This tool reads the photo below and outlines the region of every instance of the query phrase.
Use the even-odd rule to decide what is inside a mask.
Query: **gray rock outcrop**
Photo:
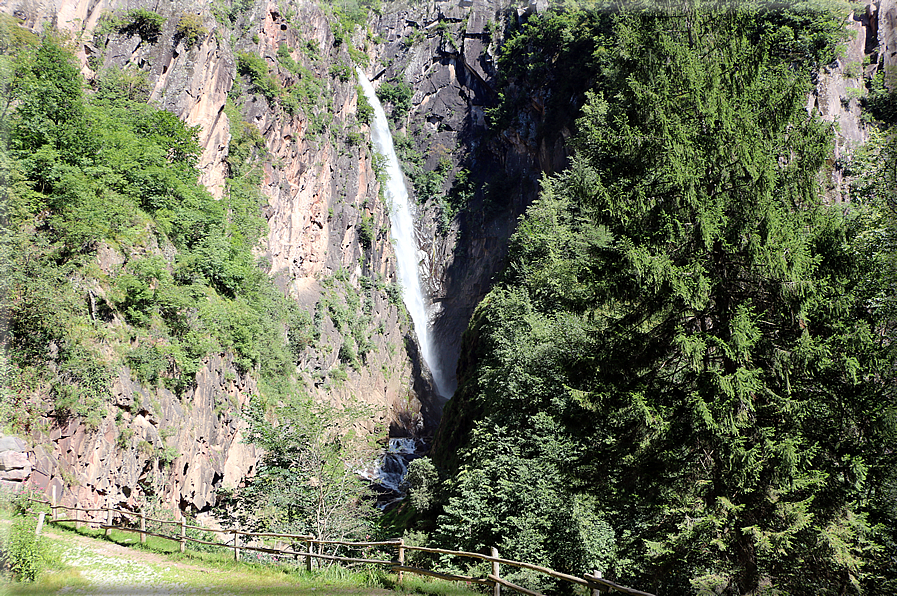
[[[31,477],[33,466],[33,461],[28,452],[28,445],[24,440],[18,437],[9,435],[0,435],[0,490],[16,493],[21,491]]]

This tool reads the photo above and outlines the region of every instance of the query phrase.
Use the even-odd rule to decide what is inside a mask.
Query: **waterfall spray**
[[[390,207],[390,218],[397,262],[397,268],[405,305],[412,319],[423,359],[430,370],[438,393],[445,398],[451,395],[444,375],[435,357],[430,331],[430,323],[420,281],[419,268],[420,259],[415,237],[415,229],[408,194],[395,151],[386,116],[371,83],[360,69],[355,68],[366,98],[374,110],[374,117],[371,127],[372,140],[377,150],[386,160],[386,170],[387,178],[385,191]]]

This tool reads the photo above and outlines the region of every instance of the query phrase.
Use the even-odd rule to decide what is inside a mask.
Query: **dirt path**
[[[95,539],[70,533],[61,533],[51,529],[45,529],[43,534],[68,546],[86,548],[99,555],[111,557],[126,558],[132,561],[137,561],[145,563],[163,564],[175,568],[201,572],[216,573],[222,573],[216,570],[211,570],[182,562],[172,561],[159,554],[143,550],[136,549],[110,542],[102,542]]]
[[[54,548],[65,567],[64,578],[53,588],[37,592],[33,590],[18,591],[19,586],[9,586],[9,594],[93,596],[181,596],[201,594],[212,594],[224,596],[270,596],[282,594],[316,596],[323,594],[349,596],[384,596],[395,593],[381,588],[366,588],[356,585],[304,582],[274,573],[265,575],[258,572],[239,568],[224,570],[174,560],[164,555],[45,527],[44,536],[54,543]],[[0,596],[6,592],[0,585]]]
[[[80,596],[169,595],[193,594],[213,591],[211,586],[201,589],[176,580],[181,572],[220,573],[169,560],[159,555],[110,543],[104,543],[78,536],[50,532],[48,537],[62,544],[61,557],[64,564],[78,572],[86,585],[62,587],[56,594],[76,594]]]

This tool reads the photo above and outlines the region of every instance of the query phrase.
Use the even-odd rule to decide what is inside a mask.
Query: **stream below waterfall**
[[[423,440],[412,438],[390,438],[386,450],[375,463],[362,470],[357,470],[358,475],[371,482],[377,494],[377,506],[382,509],[404,498],[406,491],[403,482],[411,461],[420,457],[429,448]]]

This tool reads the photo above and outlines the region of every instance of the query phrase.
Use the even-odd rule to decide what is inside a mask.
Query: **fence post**
[[[234,530],[234,561],[239,563],[240,558],[239,539],[239,535],[238,530]]]
[[[185,516],[181,513],[180,522],[180,552],[185,554],[186,548],[186,520]]]
[[[398,563],[400,566],[404,566],[405,558],[404,539],[400,537],[398,544]],[[398,574],[398,582],[401,583],[403,579],[403,571],[399,569]]]
[[[312,541],[310,540],[305,541],[306,547],[306,552],[309,554],[306,554],[305,559],[306,570],[311,573],[312,569],[312,557],[310,556],[312,545]]]
[[[45,512],[40,512],[38,515],[38,520],[35,533],[36,537],[40,538],[45,518],[46,515]]]
[[[492,561],[492,575],[499,579],[500,576],[500,567],[497,561]],[[501,586],[498,582],[494,582],[493,592],[493,596],[500,596],[501,592]],[[494,558],[498,558],[499,554],[496,547],[491,547],[491,556]]]
[[[600,594],[604,591],[600,588],[593,588],[591,591],[591,596],[600,596]],[[602,578],[602,572],[598,570],[594,570],[593,575],[598,578]]]
[[[145,533],[146,531],[146,513],[142,510],[140,513],[140,528],[141,532],[140,537],[140,544],[146,544],[147,537]]]
[[[51,520],[54,521],[57,519],[56,504],[56,486],[54,483],[51,488]]]
[[[111,505],[111,497],[107,503],[107,515],[106,524],[107,528],[105,530],[104,535],[108,538],[111,534],[111,528],[113,521],[113,509]]]
[[[82,523],[80,520],[80,510],[78,507],[79,503],[75,502],[75,506],[72,510],[74,514],[75,524],[75,528],[76,530],[82,527]]]

